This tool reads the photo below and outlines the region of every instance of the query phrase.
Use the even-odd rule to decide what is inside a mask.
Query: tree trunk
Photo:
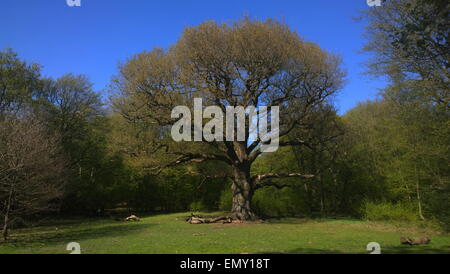
[[[418,166],[418,162],[419,162],[417,154],[417,149],[416,145],[418,142],[417,137],[418,136],[414,135],[414,140],[413,151],[416,156],[414,159],[414,170],[416,178],[416,191],[418,207],[418,212],[420,219],[424,221],[425,219],[424,214],[423,216],[422,208],[420,192],[420,188],[419,186],[421,178],[420,173],[420,169]]]
[[[322,173],[323,171],[323,160],[322,153],[321,151],[317,152],[314,149],[314,170],[316,177],[316,183],[317,181],[320,189],[320,213],[321,217],[324,217],[325,213],[325,197],[323,179]]]
[[[425,218],[422,211],[422,206],[421,202],[420,189],[419,185],[420,179],[420,174],[417,167],[417,163],[415,164],[416,182],[416,191],[418,206],[418,213],[421,220],[425,220]]]
[[[13,192],[13,186],[15,185],[12,185],[10,190],[5,211],[4,220],[4,224],[3,228],[2,235],[5,241],[7,241],[8,233],[8,229],[9,229],[8,225],[9,221],[9,215],[11,207],[12,196]]]
[[[421,220],[425,220],[425,218],[423,214],[421,200],[420,192],[419,187],[419,180],[417,180],[416,183],[416,190],[418,206],[418,210],[419,216]]]
[[[6,213],[4,217],[4,224],[3,228],[2,235],[5,241],[7,241],[8,233],[8,213]]]
[[[256,215],[254,213],[251,208],[251,203],[254,192],[254,187],[251,185],[249,168],[241,167],[235,167],[234,174],[234,181],[232,185],[232,195],[233,193],[232,202],[232,214],[233,218],[243,221],[254,220],[256,219]]]
[[[320,209],[321,217],[323,218],[325,215],[325,194],[324,190],[323,179],[321,171],[318,172],[320,172],[318,178],[319,183],[320,187]]]
[[[307,201],[308,216],[312,216],[313,209],[312,206],[312,198],[310,190],[308,186],[308,181],[306,180],[299,179],[299,183],[303,183]],[[298,157],[301,153],[301,149],[297,147],[298,151],[295,150],[295,147],[292,147],[292,149],[294,156],[296,160],[297,166],[302,172],[306,174],[306,166],[304,161],[304,157]]]

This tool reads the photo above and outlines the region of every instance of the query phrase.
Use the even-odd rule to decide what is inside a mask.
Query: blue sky
[[[58,77],[66,73],[86,74],[94,84],[94,88],[99,91],[106,88],[112,75],[116,74],[117,64],[136,53],[156,47],[166,47],[175,42],[180,36],[184,27],[196,25],[210,19],[218,21],[231,22],[245,15],[260,19],[272,17],[283,21],[307,40],[317,43],[324,49],[342,56],[344,62],[343,66],[348,72],[347,81],[345,87],[336,98],[336,105],[341,114],[353,107],[359,102],[374,98],[381,88],[385,87],[385,82],[362,74],[366,70],[364,63],[369,56],[359,52],[364,44],[364,23],[353,20],[362,9],[368,8],[365,0],[294,0],[290,1],[242,0],[215,1],[208,0],[81,0],[81,7],[69,7],[64,0],[0,0],[0,49],[13,48],[23,59],[43,65],[43,76]]]

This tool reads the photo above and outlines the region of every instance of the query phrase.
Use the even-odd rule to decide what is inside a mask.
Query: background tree
[[[35,114],[45,121],[48,128],[60,137],[67,163],[66,168],[70,175],[61,204],[62,210],[66,212],[88,214],[103,208],[106,204],[110,204],[108,186],[115,185],[115,180],[111,180],[110,176],[115,175],[119,181],[122,177],[118,175],[122,172],[120,159],[116,158],[112,159],[106,151],[107,142],[105,138],[107,130],[108,119],[102,113],[102,104],[99,94],[92,89],[92,84],[86,76],[80,75],[67,74],[55,80],[51,79],[42,79],[42,89],[35,101]],[[111,170],[113,166],[117,168],[116,172]]]
[[[450,4],[444,0],[391,0],[386,2],[380,7],[368,10],[365,17],[369,20],[367,31],[368,42],[364,50],[376,53],[370,64],[371,71],[375,73],[388,76],[391,80],[414,86],[414,96],[418,99],[434,103],[442,109],[449,108],[449,73],[450,59],[449,36],[450,23],[448,19]],[[412,89],[408,92],[412,95]]]
[[[89,149],[88,145],[83,146],[83,140],[89,131],[89,123],[95,121],[96,117],[101,117],[101,102],[99,94],[92,90],[92,84],[85,75],[77,75],[67,74],[55,80],[51,79],[42,79],[43,87],[37,102],[40,104],[40,113],[37,114],[43,116],[44,120],[48,122],[48,126],[61,136],[61,141],[65,148],[65,151],[69,154],[70,166],[79,166],[79,162],[83,159],[84,155]]]
[[[278,212],[272,212],[272,216],[292,215],[323,216],[337,213],[338,208],[343,211],[339,204],[342,193],[340,188],[344,185],[344,181],[338,181],[339,168],[337,164],[340,144],[342,143],[343,127],[334,109],[328,105],[318,105],[308,123],[308,127],[295,129],[287,136],[287,140],[296,140],[300,139],[304,142],[304,146],[293,146],[283,148],[276,152],[258,158],[252,171],[256,174],[269,170],[274,173],[298,173],[315,175],[311,180],[303,180],[299,178],[285,178],[273,179],[271,183],[266,183],[259,188],[265,195],[257,195],[258,207],[263,204],[267,204],[264,209],[258,209],[267,212],[270,205],[283,200],[284,208]],[[283,189],[285,195],[273,194],[273,196],[278,195],[278,199],[266,199],[262,197],[274,192],[274,188]],[[288,191],[284,188],[293,188]]]
[[[39,65],[35,64],[28,64],[18,58],[16,53],[10,49],[4,51],[0,51],[0,115],[7,113],[15,112],[19,111],[24,104],[28,103],[32,100],[32,96],[35,95],[39,85],[40,69]]]
[[[62,193],[62,188],[64,181],[64,161],[62,157],[58,139],[50,135],[43,125],[36,120],[31,118],[11,118],[0,121],[0,199],[2,202],[0,206],[2,215],[4,222],[2,235],[7,240],[9,225],[18,219],[31,216],[34,214],[50,210],[50,202],[54,199],[59,198]]]
[[[419,216],[423,219],[425,214],[422,203],[425,199],[425,211],[437,213],[432,208],[433,201],[440,200],[440,212],[443,205],[450,206],[448,199],[438,198],[440,193],[448,193],[450,184],[448,166],[450,137],[449,78],[449,24],[448,15],[449,5],[448,1],[435,0],[431,1],[415,0],[393,0],[384,2],[382,7],[368,10],[366,18],[369,20],[366,50],[375,53],[370,68],[374,74],[387,76],[390,81],[389,87],[382,92],[384,104],[388,104],[392,118],[383,118],[396,126],[389,131],[396,137],[386,142],[388,148],[396,153],[387,158],[388,163],[398,167],[397,178],[402,178],[405,187],[409,185],[409,199],[413,188]],[[382,126],[385,122],[377,121]]]

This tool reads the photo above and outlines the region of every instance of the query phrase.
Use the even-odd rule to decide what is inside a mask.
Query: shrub
[[[189,210],[194,212],[199,211],[203,211],[207,210],[207,208],[202,201],[195,201],[191,203],[189,207]]]
[[[259,216],[270,217],[280,217],[299,216],[303,216],[307,215],[307,206],[305,198],[301,195],[303,194],[299,188],[287,188],[280,190],[272,187],[270,188],[264,188],[257,191],[254,196],[252,202],[252,206],[255,211]]]
[[[229,212],[227,211],[231,211],[232,207],[232,193],[230,187],[226,188],[221,192],[219,203],[219,210]]]
[[[384,203],[377,203],[365,201],[363,205],[362,211],[364,219],[372,221],[396,221],[417,222],[419,219],[417,214],[414,209],[410,206],[405,204],[399,203],[393,204],[395,203],[382,202]]]
[[[298,215],[304,215],[305,213],[302,201],[297,194],[291,189],[280,190],[269,188],[265,188],[257,191],[253,197],[252,204],[252,208],[258,216],[282,217]],[[231,211],[232,207],[232,194],[231,189],[228,187],[221,192],[219,203],[219,210],[224,211]]]

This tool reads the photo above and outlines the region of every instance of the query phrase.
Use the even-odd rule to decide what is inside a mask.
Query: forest
[[[360,16],[368,21],[364,51],[373,57],[367,65],[367,71],[376,82],[378,77],[385,77],[389,83],[374,100],[362,102],[344,114],[339,115],[333,100],[346,83],[345,67],[339,57],[304,39],[287,25],[274,19],[259,20],[246,16],[230,24],[208,21],[185,29],[176,43],[168,48],[150,48],[121,61],[107,90],[96,91],[87,76],[69,73],[55,79],[42,76],[41,65],[24,59],[13,49],[1,49],[0,54],[0,212],[3,237],[6,241],[15,228],[28,227],[44,219],[53,218],[117,216],[119,210],[135,214],[189,212],[229,212],[233,218],[243,221],[287,217],[314,218],[344,217],[375,221],[401,221],[419,224],[431,222],[446,230],[450,229],[450,118],[449,69],[450,63],[448,1],[396,0],[385,2],[382,8],[369,9]],[[232,106],[280,106],[280,130],[279,149],[272,153],[261,153],[264,140],[249,141],[250,133],[247,127],[244,141],[207,142],[176,142],[169,136],[172,124],[171,110],[179,104],[192,108],[193,98],[202,98],[205,105]]]

